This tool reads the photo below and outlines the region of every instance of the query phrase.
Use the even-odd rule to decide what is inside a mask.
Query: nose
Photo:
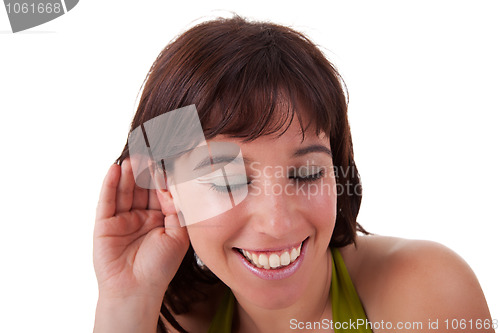
[[[281,182],[277,181],[271,181],[268,179],[254,192],[249,194],[251,197],[251,203],[249,207],[251,213],[249,223],[255,232],[269,236],[273,238],[280,239],[286,238],[295,232],[298,225],[298,219],[301,217],[296,213],[295,204],[293,196],[287,195]]]

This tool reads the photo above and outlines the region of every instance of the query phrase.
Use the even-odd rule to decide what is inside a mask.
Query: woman
[[[361,200],[361,186],[354,160],[347,114],[347,104],[340,76],[314,44],[301,34],[285,27],[267,23],[255,23],[236,17],[202,23],[181,35],[162,51],[149,72],[126,146],[116,164],[111,167],[104,181],[97,212],[94,240],[94,263],[99,286],[99,299],[96,313],[95,332],[230,332],[345,331],[378,332],[391,330],[408,332],[455,331],[454,320],[465,322],[464,330],[492,332],[494,327],[481,289],[472,271],[455,253],[438,244],[370,235],[356,222]],[[198,172],[200,164],[192,164],[193,157],[200,151],[210,158],[203,160],[209,171]],[[177,139],[183,148],[164,159],[157,149],[171,151]],[[146,162],[131,156],[142,145]],[[203,135],[197,137],[198,120]],[[187,136],[184,128],[194,129]]]

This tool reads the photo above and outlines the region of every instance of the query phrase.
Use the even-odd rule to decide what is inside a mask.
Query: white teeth
[[[270,267],[275,268],[279,266],[280,266],[280,257],[276,254],[271,254],[269,257],[269,263]]]
[[[269,269],[269,260],[267,256],[263,254],[260,254],[258,258],[258,263],[262,266],[267,269]]]
[[[290,256],[289,252],[284,252],[280,257],[280,261],[281,265],[286,265],[290,264],[291,259]]]
[[[254,252],[251,256],[252,257],[248,256],[246,257],[249,258],[251,262],[255,264],[255,265],[260,268],[263,267],[259,264],[257,263],[259,262],[258,257]]]
[[[269,255],[264,253],[255,253],[245,250],[240,250],[243,254],[251,263],[259,268],[269,269],[273,268],[277,268],[281,267],[286,266],[292,263],[300,256],[302,243],[296,248],[292,248],[291,252],[287,251],[282,252],[280,256],[276,253],[270,253]]]

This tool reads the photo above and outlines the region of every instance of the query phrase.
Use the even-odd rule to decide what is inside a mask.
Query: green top
[[[332,276],[330,294],[331,294],[333,327],[336,333],[345,332],[349,332],[372,333],[372,331],[367,323],[367,318],[363,307],[351,280],[341,255],[338,249],[334,248],[332,251]],[[231,329],[234,310],[235,299],[229,288],[213,319],[210,327],[208,333],[230,333]]]

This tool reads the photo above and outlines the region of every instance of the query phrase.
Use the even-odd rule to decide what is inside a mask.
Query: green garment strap
[[[332,267],[332,282],[331,286],[332,316],[336,333],[344,332],[373,333],[367,323],[367,318],[362,304],[356,291],[339,250],[335,247],[332,251],[333,260]]]
[[[221,302],[213,319],[209,328],[208,333],[231,333],[232,321],[233,314],[234,310],[234,297],[230,289],[228,288]]]
[[[340,253],[335,247],[332,251],[332,281],[330,290],[332,305],[332,316],[336,333],[353,332],[372,333],[372,330],[366,325],[367,319],[364,310]],[[211,323],[208,333],[231,333],[232,321],[234,310],[235,299],[230,289],[228,288]],[[353,325],[362,323],[362,325]]]

